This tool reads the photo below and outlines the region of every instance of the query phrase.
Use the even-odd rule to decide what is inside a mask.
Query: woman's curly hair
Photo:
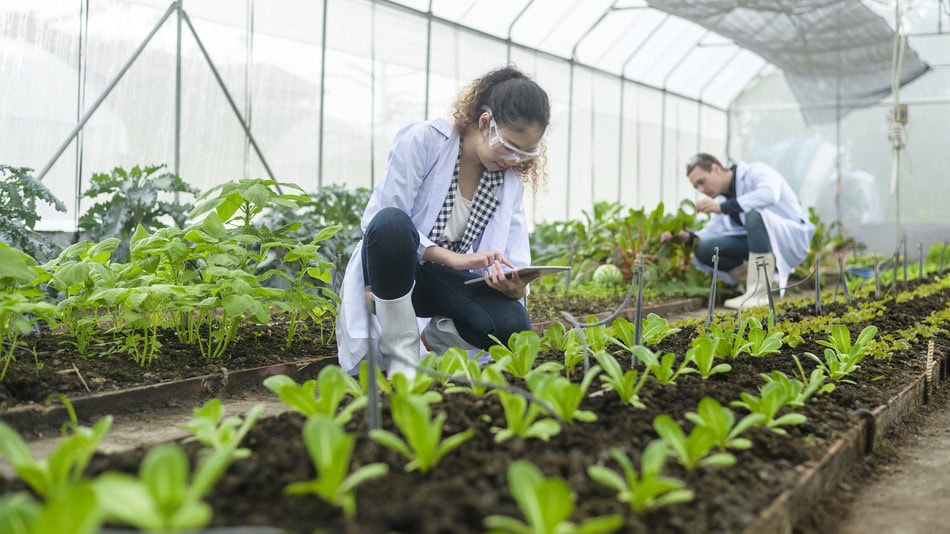
[[[455,131],[464,132],[469,126],[477,125],[484,107],[489,108],[497,122],[505,128],[521,131],[533,125],[539,126],[543,135],[550,121],[550,105],[547,93],[512,64],[490,72],[472,82],[460,92],[451,108]],[[534,192],[546,179],[546,145],[542,136],[540,154],[535,158],[521,163],[514,167],[521,172],[524,182],[530,185]]]

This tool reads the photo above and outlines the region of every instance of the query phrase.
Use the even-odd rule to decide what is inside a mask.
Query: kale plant
[[[40,217],[36,211],[37,200],[52,204],[57,211],[66,212],[66,205],[38,180],[31,176],[32,169],[14,167],[0,164],[0,240],[42,261],[59,254],[59,247],[33,230]]]
[[[188,193],[196,196],[198,190],[190,186],[178,176],[168,172],[162,172],[164,165],[143,167],[135,166],[129,171],[118,166],[109,173],[94,173],[90,181],[91,187],[83,193],[83,197],[95,199],[106,194],[109,198],[95,203],[79,218],[78,227],[88,234],[89,239],[96,242],[115,236],[122,242],[112,257],[117,261],[128,260],[130,236],[140,224],[149,232],[169,226],[163,221],[170,219],[177,228],[184,227],[191,205],[177,200],[164,201],[159,198],[162,194]]]

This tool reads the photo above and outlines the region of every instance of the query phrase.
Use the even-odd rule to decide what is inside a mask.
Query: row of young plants
[[[292,185],[263,180],[244,180],[215,187],[202,196],[188,217],[198,221],[183,228],[167,227],[151,232],[139,225],[129,238],[129,262],[113,261],[112,257],[121,240],[112,237],[96,243],[80,242],[66,248],[55,258],[41,265],[24,253],[0,243],[0,330],[4,343],[4,368],[26,345],[19,337],[42,325],[44,329],[63,329],[80,356],[122,352],[144,367],[160,354],[159,330],[172,329],[180,342],[195,345],[206,358],[220,358],[247,323],[267,324],[278,314],[288,323],[285,347],[290,347],[299,328],[321,324],[334,315],[339,296],[328,288],[333,264],[320,257],[320,246],[340,230],[340,226],[323,227],[306,243],[289,234],[300,229],[299,221],[277,229],[253,224],[255,217],[272,206],[293,207],[307,196],[277,192],[277,188],[297,189]],[[261,271],[260,266],[275,252],[291,270],[272,268]],[[265,285],[272,277],[284,281],[278,288]],[[332,337],[332,332],[323,332],[324,341]]]
[[[494,428],[496,443],[516,438],[549,440],[566,426],[594,421],[596,415],[580,407],[598,377],[604,391],[614,391],[627,410],[642,407],[636,395],[647,381],[668,385],[687,373],[704,377],[729,372],[729,362],[741,357],[760,357],[779,352],[786,337],[767,320],[765,328],[757,318],[748,317],[735,328],[722,323],[700,331],[680,363],[672,353],[661,354],[630,342],[632,324],[619,319],[609,327],[592,327],[585,330],[586,348],[577,333],[554,325],[541,336],[528,332],[513,335],[507,345],[498,344],[489,351],[493,363],[481,368],[459,349],[425,358],[424,371],[410,381],[399,375],[390,383],[380,373],[376,378],[388,400],[395,431],[371,430],[370,438],[406,457],[405,469],[426,473],[472,436],[471,429],[442,439],[445,414],[433,415],[444,395],[462,393],[481,398],[496,397],[503,408],[506,426]],[[601,465],[589,465],[588,476],[611,489],[637,514],[693,499],[695,490],[664,471],[669,458],[688,470],[732,465],[736,459],[729,451],[755,446],[744,434],[758,425],[782,434],[786,426],[804,423],[804,416],[796,412],[812,396],[831,392],[835,383],[845,383],[873,345],[874,326],[867,326],[854,340],[846,325],[817,318],[797,335],[830,329],[830,337],[816,342],[825,348],[825,362],[813,356],[817,364],[808,377],[798,361],[801,381],[778,371],[763,374],[758,394],[744,393],[731,404],[749,412],[741,418],[713,398],[702,398],[693,413],[655,416],[652,425],[658,437],[640,453],[639,465],[618,447],[608,452],[621,471]],[[358,380],[347,376],[336,366],[324,369],[317,378],[299,386],[287,377],[271,377],[264,383],[291,407],[307,417],[303,438],[313,461],[316,479],[288,486],[288,493],[312,493],[341,508],[348,518],[356,514],[356,486],[386,474],[386,464],[365,465],[350,474],[349,467],[355,436],[344,428],[358,410],[366,408],[368,378],[364,367]],[[545,478],[531,463],[515,462],[508,473],[511,490],[524,515],[524,520],[498,516],[486,518],[484,527],[497,532],[611,531],[621,527],[622,517],[606,516],[575,525],[569,523],[575,499],[565,479]],[[210,414],[207,422],[189,425],[209,443],[232,444],[239,420],[223,417],[219,408],[204,406],[195,415]],[[46,517],[50,510],[62,510],[61,492],[43,508],[21,495],[6,496],[0,517]],[[656,345],[677,331],[657,316],[649,316],[643,323],[643,344]],[[932,296],[947,286],[946,280],[919,287],[901,300]],[[928,330],[915,329],[915,335],[930,336],[942,331],[948,317],[935,311]],[[887,308],[869,301],[849,314],[857,321]],[[5,457],[22,459],[21,477],[29,483],[32,464],[20,452],[4,450]],[[150,528],[106,509],[98,519]],[[139,480],[152,500],[159,499],[150,486],[146,459]],[[563,361],[536,362],[544,349],[563,353]],[[598,364],[581,373],[583,354],[591,354]],[[79,483],[81,470],[58,467],[58,472],[74,474],[71,483]],[[160,529],[187,528],[168,518]],[[200,507],[192,498],[175,497],[172,501]],[[153,504],[165,512],[179,510],[167,502]],[[620,363],[635,359],[643,364],[639,369]],[[684,419],[694,424],[689,431],[675,421]],[[531,394],[518,393],[514,385],[524,385]],[[440,393],[431,389],[436,381],[442,382]],[[94,481],[92,495],[102,491]],[[16,443],[11,436],[4,443]]]

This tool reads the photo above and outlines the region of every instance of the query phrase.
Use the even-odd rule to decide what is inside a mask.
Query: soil
[[[429,474],[403,471],[406,459],[366,438],[362,412],[347,427],[358,436],[353,468],[382,460],[391,470],[387,476],[358,487],[358,518],[347,523],[339,511],[315,497],[283,495],[283,489],[288,483],[314,478],[314,471],[300,437],[304,418],[292,412],[261,420],[244,441],[253,456],[236,462],[207,499],[214,509],[214,525],[272,525],[294,532],[481,532],[483,517],[494,514],[522,517],[507,488],[507,468],[515,459],[529,459],[547,475],[564,477],[578,497],[573,521],[608,514],[621,514],[625,519],[624,532],[732,532],[742,530],[782,491],[790,486],[809,461],[817,459],[853,423],[855,410],[879,406],[923,370],[923,351],[895,355],[891,361],[866,359],[854,377],[857,385],[840,384],[832,393],[812,398],[800,412],[809,418],[805,424],[788,428],[788,437],[758,427],[747,433],[755,445],[748,451],[736,451],[737,465],[731,468],[687,471],[671,460],[665,473],[683,480],[697,493],[694,502],[672,506],[641,517],[635,516],[605,488],[592,482],[585,473],[588,466],[598,463],[616,468],[607,452],[612,446],[622,449],[638,465],[640,452],[656,437],[650,422],[661,413],[671,414],[684,424],[682,414],[694,410],[700,399],[709,395],[725,405],[739,398],[741,392],[756,391],[762,382],[759,374],[778,369],[790,376],[798,374],[790,354],[821,353],[822,347],[810,341],[766,358],[743,357],[729,362],[734,370],[705,380],[688,374],[669,387],[650,381],[639,396],[647,408],[638,410],[620,404],[612,393],[586,397],[581,407],[598,414],[595,423],[576,423],[548,442],[512,440],[495,444],[491,427],[505,425],[503,412],[495,397],[476,399],[454,393],[436,407],[447,415],[444,437],[472,427],[476,436],[445,457]],[[947,303],[950,290],[925,298],[890,306],[884,318],[874,321],[881,335],[908,327]],[[91,475],[108,469],[135,472],[143,453],[142,448],[94,458],[88,471]],[[695,333],[691,326],[661,343],[660,350],[683,354]],[[801,318],[812,314],[807,307],[785,311],[786,316]],[[844,305],[825,305],[826,314],[844,313]],[[384,405],[383,428],[395,431]],[[280,350],[256,348],[262,354],[280,354]],[[802,359],[807,372],[814,366],[808,359]],[[942,351],[950,342],[939,339]],[[851,331],[859,331],[865,325],[853,325]],[[187,446],[193,455],[198,447]]]

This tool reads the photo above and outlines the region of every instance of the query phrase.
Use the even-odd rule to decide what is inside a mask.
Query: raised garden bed
[[[754,447],[736,453],[737,465],[728,468],[687,471],[668,461],[666,474],[682,479],[696,494],[695,500],[636,517],[607,490],[587,477],[587,467],[599,463],[614,467],[606,452],[611,446],[623,449],[638,464],[639,454],[656,436],[650,422],[663,412],[683,423],[683,413],[694,411],[700,398],[712,397],[724,405],[761,386],[760,373],[780,370],[791,376],[797,373],[790,354],[820,353],[822,348],[810,339],[793,349],[784,346],[781,354],[761,358],[743,357],[730,361],[733,371],[704,380],[695,375],[682,376],[673,387],[650,382],[639,394],[644,410],[622,405],[612,394],[587,396],[581,407],[597,414],[596,423],[576,423],[548,442],[512,440],[496,444],[490,427],[503,425],[503,411],[494,397],[475,399],[462,395],[447,395],[437,409],[448,414],[444,436],[472,428],[476,436],[445,457],[430,474],[404,473],[404,458],[366,438],[362,411],[346,427],[358,435],[353,467],[383,460],[389,467],[389,474],[357,489],[358,515],[354,521],[345,521],[340,511],[315,498],[283,495],[285,485],[314,478],[314,471],[300,437],[304,418],[292,412],[260,421],[243,442],[253,452],[250,458],[236,462],[210,495],[215,525],[272,525],[298,533],[322,529],[333,532],[482,532],[483,518],[494,513],[521,517],[507,487],[507,467],[517,459],[529,459],[547,475],[564,477],[578,497],[573,521],[609,514],[623,515],[625,532],[719,532],[788,530],[805,511],[883,434],[891,423],[922,401],[938,379],[925,380],[925,344],[895,354],[890,362],[866,358],[854,378],[856,385],[841,384],[831,393],[813,397],[798,411],[808,418],[803,425],[787,427],[789,436],[781,436],[761,427],[748,431]],[[932,312],[946,308],[950,291],[942,290],[927,297],[888,305],[885,313],[873,321],[882,337],[910,327]],[[90,475],[109,469],[136,472],[143,450],[97,457],[89,468]],[[659,349],[683,354],[696,331],[689,325],[661,343]],[[801,321],[812,314],[809,307],[787,309],[783,315]],[[838,303],[824,307],[830,321],[848,311]],[[394,431],[384,399],[383,427]],[[938,358],[949,340],[938,337]],[[850,323],[853,332],[866,323]],[[939,357],[935,377],[942,375]],[[814,366],[806,359],[806,371]],[[874,432],[868,430],[873,418]]]

